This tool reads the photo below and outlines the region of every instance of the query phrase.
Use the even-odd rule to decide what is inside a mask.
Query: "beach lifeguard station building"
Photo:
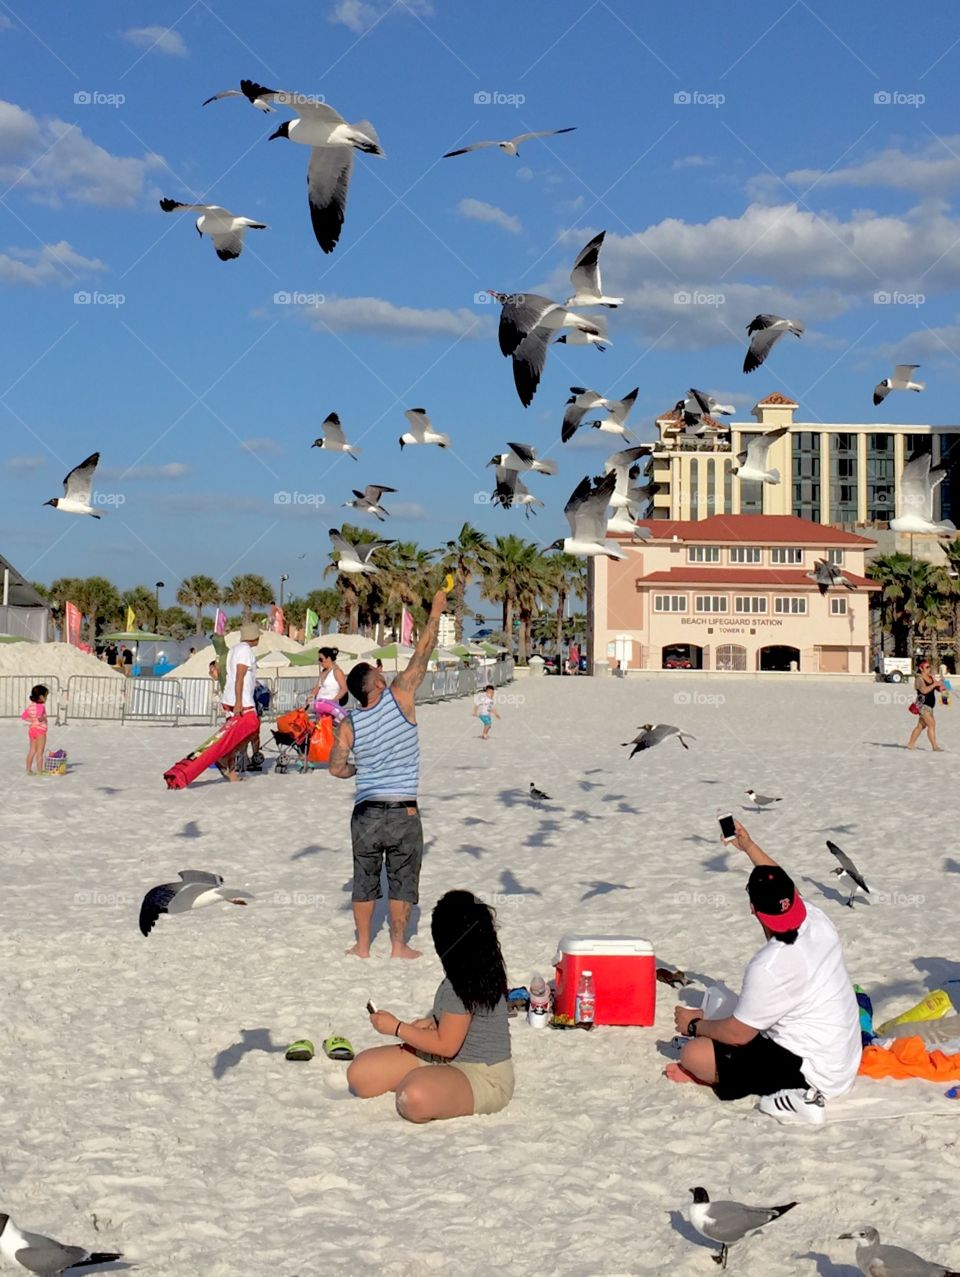
[[[588,562],[588,661],[594,674],[613,669],[652,670],[686,668],[725,672],[796,671],[802,673],[869,674],[869,601],[876,584],[865,577],[865,553],[874,546],[869,538],[790,515],[727,514],[687,521],[651,519],[640,522],[652,535],[640,542],[624,534],[607,534],[628,556],[622,561],[596,557]],[[823,596],[809,575],[820,558],[838,566],[855,588],[833,587]]]

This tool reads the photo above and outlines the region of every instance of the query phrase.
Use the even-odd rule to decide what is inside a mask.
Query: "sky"
[[[668,6],[596,0],[533,6],[413,0],[315,0],[274,5],[234,0],[40,6],[0,0],[0,320],[4,337],[0,381],[0,551],[31,580],[102,573],[123,588],[205,572],[225,581],[241,571],[288,577],[287,596],[322,586],[331,526],[341,524],[352,486],[393,486],[383,535],[439,547],[468,520],[492,536],[512,531],[547,544],[566,531],[562,505],[584,474],[600,472],[611,441],[588,430],[560,445],[563,404],[575,384],[617,397],[640,387],[631,426],[639,439],[653,438],[653,419],[694,385],[736,404],[738,418],[775,389],[800,401],[799,420],[957,423],[960,350],[960,138],[951,73],[960,40],[952,4],[926,4],[921,27],[886,0],[837,6],[794,0]],[[322,97],[350,121],[372,120],[387,157],[357,156],[341,243],[325,256],[311,232],[305,189],[306,147],[267,137],[290,112],[264,116],[240,98],[200,104],[243,78]],[[611,348],[553,346],[533,405],[522,407],[497,342],[498,309],[483,290],[542,292],[563,301],[574,255],[603,229],[603,285],[626,304],[608,311]],[[535,519],[490,506],[490,458],[511,440],[531,443],[558,462],[559,474],[528,481],[546,504]],[[249,233],[240,259],[221,263],[189,213],[162,213],[159,198],[217,203],[269,226]],[[804,322],[803,340],[783,339],[760,371],[741,374],[745,325],[761,310]],[[98,449],[98,521],[46,509],[70,467]],[[450,450],[398,447],[406,408],[422,407],[453,440]],[[870,392],[897,359],[921,364],[925,394],[893,394],[876,410]],[[443,152],[477,141],[566,126],[576,131],[523,145],[518,159],[491,149],[443,160]],[[338,412],[360,461],[309,448],[328,412]]]

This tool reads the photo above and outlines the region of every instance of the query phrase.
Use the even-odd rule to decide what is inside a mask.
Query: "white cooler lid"
[[[652,956],[654,952],[652,944],[646,939],[630,936],[593,935],[567,934],[562,936],[558,946],[558,954],[608,956],[614,955],[629,956]]]

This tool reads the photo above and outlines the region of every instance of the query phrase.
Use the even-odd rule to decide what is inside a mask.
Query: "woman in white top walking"
[[[337,648],[323,647],[318,651],[319,663],[319,680],[310,692],[308,700],[313,702],[314,712],[318,715],[329,714],[337,724],[345,713],[340,703],[347,695],[347,685],[345,676],[336,662],[339,652]]]

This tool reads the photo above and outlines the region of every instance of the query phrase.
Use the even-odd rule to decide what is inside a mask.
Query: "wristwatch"
[[[692,1038],[697,1038],[697,1026],[703,1017],[696,1017],[689,1022],[686,1035]]]

